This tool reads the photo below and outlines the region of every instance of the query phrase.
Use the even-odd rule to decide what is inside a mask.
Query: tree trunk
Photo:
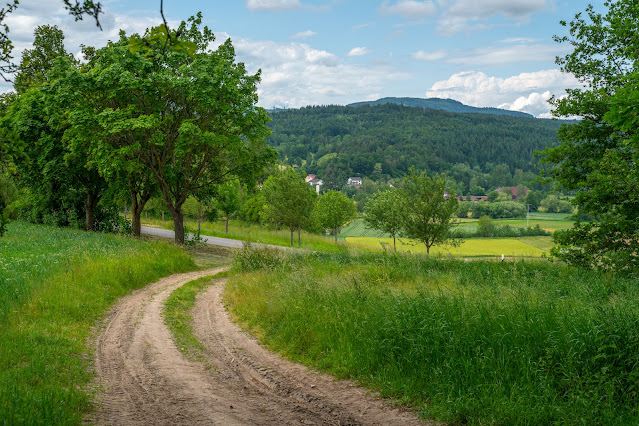
[[[131,199],[132,227],[132,235],[139,237],[141,234],[141,216],[143,211],[146,204],[150,198],[150,194],[142,193],[138,201],[138,193],[134,190],[130,190]]]
[[[393,234],[393,245],[395,254],[397,252],[396,247],[396,236],[397,235]]]
[[[176,244],[180,245],[184,245],[185,241],[185,234],[183,217],[183,213],[180,208],[176,208],[172,206],[167,206],[171,215],[173,219],[174,231],[174,240]]]
[[[98,199],[91,191],[87,192],[87,196],[85,208],[85,230],[90,231],[94,229],[95,223],[95,209],[97,205]]]
[[[124,219],[126,222],[127,218],[127,212],[128,210],[126,204],[124,207]]]
[[[336,245],[337,243],[337,236],[338,230],[336,227],[334,230],[334,239]]]
[[[198,207],[198,235],[202,234],[201,233],[201,211]]]
[[[301,225],[298,225],[298,248],[301,248]]]
[[[225,230],[225,234],[228,234],[229,220],[229,214],[227,211],[226,215]]]
[[[166,211],[162,210],[162,221],[166,220],[165,219],[165,212]]]
[[[427,251],[427,256],[429,256],[430,248],[430,246],[428,245],[426,245]]]
[[[290,229],[291,234],[291,238],[290,247],[294,247],[294,230],[295,230],[293,226],[291,226]]]

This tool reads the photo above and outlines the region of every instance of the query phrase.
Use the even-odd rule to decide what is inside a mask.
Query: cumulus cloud
[[[561,96],[565,93],[566,88],[582,87],[575,77],[555,69],[527,73],[523,73],[507,78],[489,76],[482,72],[471,71],[454,74],[449,79],[436,82],[426,93],[426,97],[450,98],[472,106],[485,107],[498,105],[502,108],[530,113],[539,117],[549,116],[550,106],[547,101],[552,95]]]
[[[420,18],[426,16],[431,16],[437,14],[437,8],[432,1],[401,0],[393,4],[388,5],[388,2],[384,2],[380,8],[380,12],[387,15],[394,14],[399,14],[409,19]]]
[[[306,31],[296,33],[291,36],[291,38],[296,39],[304,40],[314,36],[318,33],[315,32],[310,30],[306,30]]]
[[[351,49],[347,55],[351,57],[356,56],[362,56],[367,54],[371,52],[369,49],[365,47],[356,47],[352,49]]]
[[[314,48],[304,43],[279,43],[271,41],[257,41],[246,39],[234,39],[238,60],[244,61],[251,72],[261,69],[262,81],[259,86],[259,104],[267,108],[278,107],[294,108],[308,105],[329,104],[344,104],[378,96],[392,81],[408,78],[405,74],[396,72],[386,64],[379,64],[363,66],[346,63],[332,53]]]
[[[299,0],[247,0],[246,3],[248,10],[285,10],[297,8],[302,6]]]

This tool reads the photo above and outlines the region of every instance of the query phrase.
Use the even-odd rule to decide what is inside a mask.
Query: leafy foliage
[[[357,212],[354,203],[342,193],[337,191],[329,190],[318,199],[314,212],[316,219],[323,228],[332,230],[335,238],[335,243],[337,243],[337,236],[339,228],[356,216]]]
[[[637,166],[637,112],[639,60],[639,4],[632,0],[618,0],[603,3],[609,9],[602,15],[589,6],[585,15],[577,14],[571,22],[561,24],[569,27],[570,36],[556,37],[557,42],[571,44],[573,51],[557,61],[564,71],[572,73],[586,84],[585,88],[568,90],[568,97],[554,100],[557,117],[581,116],[582,120],[575,124],[562,126],[558,134],[560,145],[544,150],[542,161],[551,166],[547,174],[564,188],[577,191],[574,202],[579,208],[579,213],[595,218],[595,222],[585,223],[578,221],[573,229],[557,234],[558,245],[552,252],[559,258],[579,265],[637,272],[639,268],[639,195],[639,170]]]
[[[437,176],[431,179],[425,172],[418,173],[412,168],[409,174],[403,179],[399,188],[398,198],[401,202],[401,207],[403,211],[402,225],[403,233],[406,237],[419,241],[425,245],[429,255],[432,245],[448,243],[452,245],[460,244],[458,240],[452,240],[450,231],[454,225],[453,218],[457,211],[458,201],[452,192],[446,200],[444,195],[447,187],[446,176]]]
[[[366,213],[365,220],[370,228],[377,229],[393,236],[393,247],[395,252],[397,251],[396,246],[396,238],[400,233],[402,229],[403,219],[405,213],[402,201],[397,190],[381,191],[373,195],[368,201],[366,205]]]

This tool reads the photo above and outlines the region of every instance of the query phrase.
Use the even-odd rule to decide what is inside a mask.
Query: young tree
[[[315,209],[316,218],[322,227],[326,229],[330,229],[334,232],[335,243],[337,243],[337,237],[339,229],[349,221],[355,217],[357,213],[354,202],[348,198],[342,193],[338,191],[329,190],[318,199]]]
[[[110,44],[92,56],[88,73],[75,73],[76,96],[80,99],[90,96],[102,97],[103,102],[85,103],[84,111],[79,107],[73,116],[74,122],[95,125],[94,153],[116,151],[118,156],[139,163],[154,176],[173,221],[176,243],[184,244],[183,206],[190,194],[205,192],[211,187],[238,177],[245,182],[254,181],[259,171],[276,157],[275,151],[264,143],[270,131],[266,125],[268,117],[264,109],[256,107],[258,75],[247,75],[244,64],[235,62],[234,48],[229,39],[214,51],[207,50],[215,35],[206,27],[200,30],[201,14],[183,23],[170,37],[187,42],[179,45],[185,48],[166,49],[165,40],[153,36],[167,32],[165,25],[147,30],[143,44],[139,35],[128,38],[122,33],[119,42]]]
[[[239,210],[241,206],[240,199],[240,184],[238,180],[232,180],[220,185],[217,190],[217,197],[216,197],[218,209],[225,214],[225,234],[228,234],[229,222],[229,218],[231,214]]]
[[[375,193],[368,201],[366,205],[366,213],[365,220],[370,228],[377,229],[389,234],[393,237],[393,248],[396,253],[396,238],[401,231],[402,224],[404,213],[401,200],[397,191],[394,187],[393,189]]]
[[[264,214],[268,217],[271,222],[287,226],[291,233],[291,247],[293,247],[294,241],[294,232],[298,229],[298,246],[301,246],[300,235],[300,229],[307,222],[312,210],[314,198],[314,193],[311,187],[305,182],[304,177],[289,167],[271,175],[266,181],[262,188],[262,194],[264,202]]]
[[[446,200],[444,193],[448,187],[445,176],[437,176],[432,179],[423,172],[417,173],[412,167],[408,175],[403,179],[399,188],[399,196],[403,203],[404,216],[402,228],[406,237],[421,241],[426,247],[428,255],[432,246],[446,243],[454,245],[458,242],[451,238],[449,230],[454,226],[454,217],[457,211],[458,202],[453,192]]]
[[[591,5],[586,8],[585,14],[578,14],[569,24],[562,20],[561,25],[569,27],[569,36],[555,37],[556,42],[569,44],[574,51],[557,60],[563,71],[573,73],[586,87],[579,89],[569,89],[566,97],[552,99],[555,108],[554,115],[558,117],[580,116],[581,120],[574,124],[563,124],[558,133],[559,145],[542,151],[542,163],[549,166],[545,173],[564,189],[577,191],[573,203],[579,207],[580,213],[593,217],[594,221],[586,223],[577,221],[572,229],[554,234],[557,245],[552,251],[558,258],[579,265],[613,269],[619,271],[636,271],[639,267],[639,199],[638,192],[639,171],[637,167],[637,128],[631,117],[636,114],[637,84],[639,41],[639,4],[633,0],[605,1],[606,14],[599,14]]]

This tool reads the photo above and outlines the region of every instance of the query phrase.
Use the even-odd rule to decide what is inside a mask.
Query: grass
[[[224,221],[217,221],[213,222],[205,221],[201,223],[201,234],[215,237],[219,237],[288,247],[290,246],[290,231],[283,229],[277,230],[273,229],[269,229],[261,225],[246,223],[239,221],[231,221],[229,227],[229,233],[225,234],[225,225]],[[315,251],[334,252],[339,252],[341,249],[333,243],[331,238],[302,231],[301,236],[302,248]],[[173,229],[173,225],[172,221],[157,219],[142,219],[144,225],[157,227],[165,229]],[[197,221],[191,219],[185,218],[185,224],[190,232],[197,230]],[[297,232],[295,232],[294,242],[297,248]]]
[[[503,254],[508,257],[541,257],[544,253],[545,248],[549,243],[552,247],[551,237],[529,237],[520,239],[508,238],[474,239],[465,240],[459,247],[437,246],[431,248],[431,255],[436,256],[471,257],[486,256],[499,256]],[[392,248],[393,244],[392,238],[347,237],[346,240],[349,245],[366,250],[381,250],[383,244]],[[397,239],[397,252],[420,254],[426,254],[426,249],[423,244],[404,239]],[[548,241],[548,244],[542,244],[541,241]],[[536,243],[531,245],[528,241]]]
[[[425,417],[456,424],[499,424],[503,425],[586,424],[622,425],[639,423],[639,287],[636,281],[544,261],[493,262],[428,259],[422,256],[371,254],[310,254],[240,250],[233,261],[236,274],[229,279],[224,298],[234,315],[269,347],[289,357],[342,377],[355,379],[387,396],[414,407]]]
[[[115,300],[133,289],[139,288],[164,276],[195,269],[192,258],[183,250],[173,245],[124,237],[14,222],[9,225],[9,232],[0,242],[0,418],[4,424],[77,424],[92,407],[91,397],[88,385],[92,379],[90,368],[92,350],[87,342],[96,323]]]
[[[204,277],[190,282],[180,287],[173,292],[165,304],[163,314],[165,323],[172,332],[176,345],[184,355],[191,360],[202,361],[204,360],[202,353],[205,349],[202,344],[198,341],[193,332],[191,311],[195,304],[197,295],[202,291],[214,283],[214,279],[226,276],[227,272],[222,272],[212,276]]]

